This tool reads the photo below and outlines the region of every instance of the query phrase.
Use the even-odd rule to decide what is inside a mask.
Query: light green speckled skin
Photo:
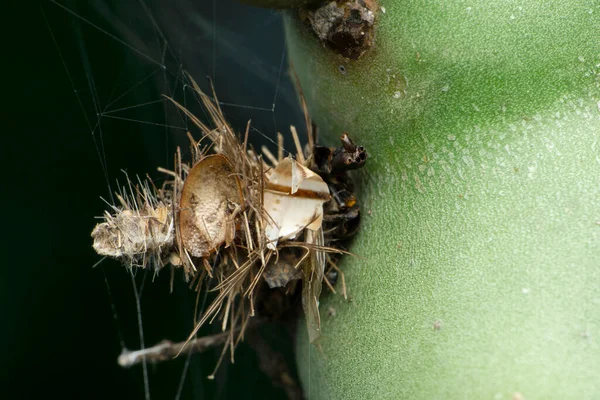
[[[509,1],[505,0],[434,2],[384,0],[385,13],[380,13],[375,48],[358,62],[345,61],[323,48],[290,14],[286,20],[289,50],[313,116],[331,145],[344,129],[371,155],[363,171],[356,173],[363,213],[362,228],[350,250],[364,258],[345,257],[343,265],[352,302],[346,303],[341,296],[329,296],[322,301],[322,352],[308,344],[304,329],[298,343],[299,368],[308,399],[513,399],[600,399],[600,3],[596,1]],[[329,306],[336,309],[336,317],[327,317]]]

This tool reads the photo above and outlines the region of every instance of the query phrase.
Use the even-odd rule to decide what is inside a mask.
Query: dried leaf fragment
[[[227,158],[222,155],[217,154],[207,156],[198,162],[190,171],[185,181],[180,200],[179,227],[183,247],[194,257],[207,257],[224,243],[228,246],[234,238],[235,232],[234,214],[236,209],[243,204],[243,198],[240,180],[235,174],[234,168]]]
[[[269,241],[267,247],[273,250],[277,248],[277,242],[280,238],[291,239],[304,229],[318,230],[321,226],[323,217],[323,203],[330,200],[329,188],[319,175],[290,158],[286,158],[279,163],[269,176],[264,193],[264,208],[269,217],[266,221],[265,235]]]

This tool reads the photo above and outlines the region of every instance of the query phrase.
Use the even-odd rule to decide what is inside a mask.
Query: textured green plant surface
[[[303,384],[310,399],[504,399],[597,398],[600,394],[600,43],[600,4],[596,1],[508,1],[504,0],[437,2],[386,0],[378,17],[376,46],[359,61],[350,62],[330,53],[290,12],[286,22],[290,56],[299,77],[313,117],[332,145],[344,129],[371,154],[365,169],[357,174],[363,211],[362,229],[350,250],[364,258],[347,258],[343,264],[352,301],[347,303],[339,296],[330,296],[320,304],[323,317],[322,353],[302,335],[297,344]],[[334,318],[326,315],[330,306],[337,310]]]

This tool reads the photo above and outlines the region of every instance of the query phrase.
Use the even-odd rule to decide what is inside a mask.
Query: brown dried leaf
[[[194,257],[207,257],[224,243],[229,244],[233,239],[235,232],[235,224],[233,220],[235,209],[243,204],[242,187],[232,165],[224,155],[209,155],[200,161],[191,169],[185,181],[180,200],[179,227],[184,248]]]

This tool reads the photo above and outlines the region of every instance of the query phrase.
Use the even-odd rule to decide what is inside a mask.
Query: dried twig
[[[142,350],[130,351],[124,348],[118,359],[118,363],[121,367],[128,368],[141,363],[145,362],[155,363],[172,360],[183,350],[188,353],[200,353],[213,347],[225,343],[230,336],[230,332],[224,332],[222,333],[193,339],[186,343],[185,341],[176,343],[168,340],[165,340],[151,347]]]

